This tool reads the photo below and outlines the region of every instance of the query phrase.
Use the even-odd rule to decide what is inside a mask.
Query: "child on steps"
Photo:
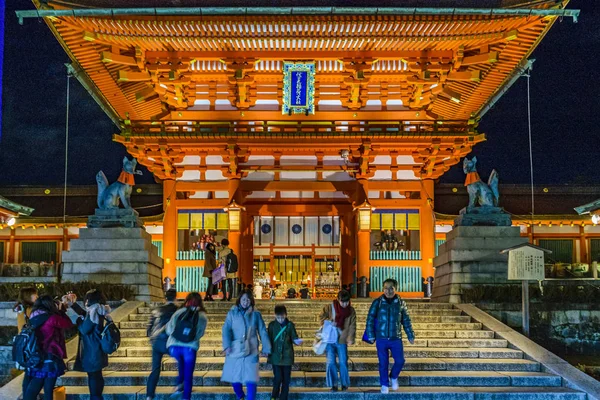
[[[288,396],[291,377],[291,370],[294,363],[294,344],[301,345],[304,341],[298,337],[294,323],[288,320],[286,307],[282,305],[277,305],[274,311],[276,319],[270,322],[268,326],[268,332],[269,338],[272,344],[272,351],[268,358],[268,362],[272,365],[274,376],[273,387],[271,399],[287,400]]]

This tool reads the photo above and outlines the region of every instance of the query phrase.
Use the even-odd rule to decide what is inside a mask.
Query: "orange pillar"
[[[357,280],[364,276],[369,280],[370,278],[370,232],[367,230],[359,230],[357,233]]]
[[[243,230],[241,240],[241,259],[239,260],[241,271],[240,277],[242,281],[247,284],[253,284],[253,217],[244,213],[242,219]]]
[[[165,180],[163,183],[163,208],[164,212],[163,229],[163,257],[164,261],[163,278],[169,277],[172,281],[176,276],[176,270],[175,263],[177,251],[177,213],[175,180]]]
[[[68,251],[69,249],[68,229],[67,227],[66,227],[67,226],[63,227],[62,250],[64,251]]]
[[[356,264],[355,259],[355,252],[356,248],[354,230],[353,217],[352,213],[348,213],[340,218],[341,242],[341,253],[342,284],[348,284],[353,283],[355,268]]]
[[[11,227],[10,232],[10,237],[7,252],[7,263],[15,263],[15,251],[16,253],[15,244],[15,238],[16,232],[14,227]]]
[[[433,180],[423,180],[424,189],[421,194],[422,203],[420,209],[420,226],[421,242],[422,272],[422,276],[426,278],[430,276],[434,277],[433,260],[435,256],[435,231],[433,205],[434,188],[434,184]]]

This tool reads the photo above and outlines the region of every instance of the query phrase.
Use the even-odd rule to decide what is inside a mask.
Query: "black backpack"
[[[35,367],[41,363],[43,359],[42,351],[40,350],[34,328],[29,323],[28,319],[26,324],[23,328],[20,333],[15,336],[13,340],[12,356],[14,361],[24,368],[31,368]]]
[[[231,252],[227,255],[226,262],[226,272],[229,273],[234,273],[238,271],[238,259],[236,255],[235,255],[233,251],[229,251]]]
[[[198,311],[194,310],[188,309],[179,316],[174,329],[172,336],[177,340],[181,342],[186,343],[192,342],[195,338],[196,334],[197,326],[199,319]]]
[[[119,328],[113,323],[115,322],[109,321],[104,327],[100,335],[100,340],[102,351],[106,354],[111,354],[115,352],[119,348],[121,340],[121,336]]]

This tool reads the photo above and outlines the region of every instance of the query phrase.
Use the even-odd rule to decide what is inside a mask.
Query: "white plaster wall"
[[[200,179],[200,171],[198,170],[187,170],[185,171],[184,171],[181,177],[176,180],[178,181],[199,181]]]
[[[304,165],[317,166],[317,158],[314,156],[299,156],[301,155],[295,156],[291,155],[287,156],[285,155],[280,158],[280,166],[293,165]]]
[[[280,180],[294,180],[313,181],[317,179],[317,172],[299,171],[284,171],[280,173]]]
[[[381,170],[377,170],[374,175],[372,179],[371,177],[370,180],[392,180],[392,171]]]
[[[326,181],[351,181],[355,179],[346,172],[343,172],[327,171],[328,172],[323,172],[323,179]]]
[[[399,165],[410,165],[415,163],[413,157],[409,155],[399,155],[396,160]]]
[[[224,164],[224,162],[222,156],[218,155],[208,155],[210,156],[206,156],[206,164],[209,165],[220,165]]]
[[[246,163],[241,164],[242,166],[255,165],[274,165],[274,157],[272,156],[252,156],[252,155],[248,157],[248,162]]]
[[[221,170],[207,170],[206,173],[206,179],[207,181],[224,180],[226,179]]]
[[[391,163],[391,156],[387,155],[379,155],[374,158],[373,164],[376,165],[390,165]]]
[[[417,180],[419,179],[412,170],[400,170],[398,171],[397,172],[396,179],[399,180]]]
[[[272,181],[274,178],[274,172],[250,172],[246,177],[242,178],[242,180],[255,181]]]
[[[200,156],[184,156],[182,163],[175,165],[199,165],[200,163]]]

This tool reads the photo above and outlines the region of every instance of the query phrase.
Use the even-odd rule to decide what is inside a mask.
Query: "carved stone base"
[[[438,256],[434,257],[435,277],[432,297],[432,301],[458,303],[463,301],[463,289],[472,289],[482,285],[490,285],[501,286],[514,285],[514,281],[508,281],[508,254],[501,254],[502,250],[527,242],[527,237],[520,237],[520,227],[468,226],[458,226],[448,233],[446,241],[438,247]]]
[[[454,224],[455,226],[512,226],[511,216],[505,212],[503,208],[499,207],[482,206],[480,207],[466,207],[460,210],[460,215],[455,219]]]
[[[71,241],[70,250],[62,253],[63,268],[62,281],[67,282],[78,282],[87,281],[132,286],[136,299],[146,301],[156,301],[163,300],[162,279],[163,260],[158,254],[158,249],[153,245],[151,236],[142,228],[93,228],[81,229],[79,238]]]
[[[94,215],[88,217],[87,228],[108,228],[118,227],[135,228],[144,226],[139,217],[139,213],[133,209],[116,208],[114,209],[96,209]]]

